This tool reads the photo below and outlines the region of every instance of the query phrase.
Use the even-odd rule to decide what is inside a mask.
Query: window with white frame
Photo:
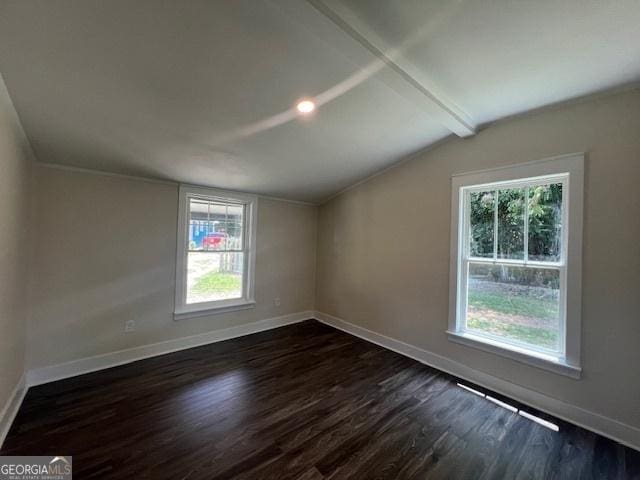
[[[452,340],[513,358],[561,373],[578,376],[580,371],[580,307],[583,163],[583,155],[579,154],[487,171],[454,176],[452,184],[452,240],[451,297],[449,333]]]
[[[175,318],[179,318],[249,307],[254,304],[254,277],[257,197],[250,195],[233,193],[200,187],[181,186],[179,204]]]

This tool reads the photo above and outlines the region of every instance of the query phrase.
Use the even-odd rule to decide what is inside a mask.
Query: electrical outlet
[[[276,306],[280,306],[281,302],[279,297],[276,297],[274,300],[274,305]]]
[[[124,331],[127,332],[131,332],[135,331],[135,320],[128,320],[125,322]]]

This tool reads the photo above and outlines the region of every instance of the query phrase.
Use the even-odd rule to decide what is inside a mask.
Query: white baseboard
[[[640,429],[630,426],[618,421],[567,403],[538,392],[469,367],[461,363],[356,325],[336,317],[320,312],[315,312],[314,318],[321,322],[380,346],[393,351],[460,378],[474,383],[499,393],[527,405],[616,441],[633,449],[640,450]]]
[[[0,447],[2,446],[12,424],[26,394],[27,390],[25,375],[22,376],[14,388],[6,403],[0,412]]]
[[[196,335],[162,342],[80,359],[55,365],[32,369],[27,374],[27,385],[30,387],[54,381],[109,368],[156,356],[239,337],[295,323],[314,318],[314,311],[304,311],[277,317],[271,318],[233,327],[217,330]]]

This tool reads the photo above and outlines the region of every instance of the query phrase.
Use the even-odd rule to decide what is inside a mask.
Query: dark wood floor
[[[319,479],[518,478],[640,478],[640,453],[564,422],[540,415],[561,426],[556,433],[458,387],[455,378],[311,320],[300,324],[146,360],[30,389],[2,450],[2,455],[73,455],[74,478],[127,479]]]

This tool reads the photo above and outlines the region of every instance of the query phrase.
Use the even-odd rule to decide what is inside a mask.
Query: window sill
[[[575,379],[579,379],[581,375],[581,368],[567,363],[563,358],[559,358],[541,353],[532,352],[518,347],[500,343],[478,336],[469,333],[465,333],[450,331],[446,331],[450,341],[495,354],[529,365],[549,371],[558,374],[567,376]]]
[[[253,301],[246,301],[242,301],[237,303],[224,305],[225,306],[212,307],[208,307],[201,309],[197,309],[178,311],[174,312],[174,320],[178,321],[180,320],[226,313],[241,310],[255,308],[257,302]]]

